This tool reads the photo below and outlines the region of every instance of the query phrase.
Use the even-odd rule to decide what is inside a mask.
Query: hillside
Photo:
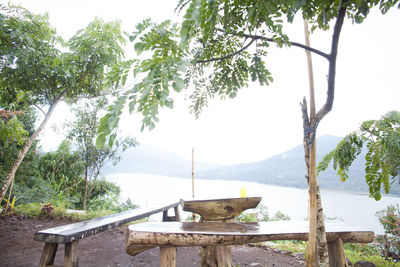
[[[144,173],[168,176],[182,176],[182,174],[186,174],[191,178],[191,173],[192,165],[191,161],[177,155],[167,150],[160,148],[147,145],[139,145],[138,147],[127,150],[121,155],[122,159],[115,167],[109,164],[103,168],[103,173],[107,175],[114,173]],[[222,165],[202,162],[196,162],[196,170],[213,169]]]
[[[202,162],[196,162],[195,178],[203,179],[236,180],[257,182],[267,184],[301,188],[306,188],[304,154],[303,145],[301,144],[285,152],[261,161],[227,166],[223,166]],[[107,166],[104,170],[106,174],[117,173],[144,173],[187,178],[191,178],[191,162],[166,150],[148,146],[140,146],[125,152],[122,156],[123,160],[115,167]],[[318,179],[320,187],[324,189],[340,190],[358,192],[368,192],[368,187],[365,181],[364,174],[364,158],[365,152],[354,163],[350,169],[348,182],[341,182],[332,167],[319,175]],[[319,162],[325,154],[332,150],[341,139],[338,137],[325,135],[317,138],[317,162]],[[400,195],[400,185],[396,183],[392,185],[391,193]]]

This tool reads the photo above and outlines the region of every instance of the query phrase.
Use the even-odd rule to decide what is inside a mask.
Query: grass
[[[358,261],[367,261],[375,263],[376,266],[383,267],[387,267],[400,266],[400,263],[397,263],[387,260],[380,256],[380,251],[375,247],[371,245],[364,245],[349,243],[345,243],[345,252],[346,256],[353,264]],[[303,241],[270,241],[263,244],[283,251],[288,251],[292,253],[302,253],[306,256],[306,249],[307,243]]]
[[[48,218],[60,220],[82,221],[101,217],[117,213],[114,211],[105,210],[103,211],[96,211],[74,212],[68,212],[66,208],[51,207],[48,212],[42,208],[46,207],[41,203],[30,203],[26,204],[15,206],[11,213],[11,214],[16,215],[21,215],[29,217],[38,219],[43,218]]]

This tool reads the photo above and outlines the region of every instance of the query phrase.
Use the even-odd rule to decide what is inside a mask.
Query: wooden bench
[[[160,266],[167,267],[176,267],[176,247],[181,246],[219,246],[234,245],[275,240],[298,240],[307,241],[308,237],[309,225],[308,221],[275,221],[273,222],[248,223],[228,222],[230,223],[207,222],[192,222],[144,223],[129,226],[127,236],[126,250],[128,254],[135,255],[145,250],[156,246],[160,247]],[[357,226],[353,226],[340,222],[326,222],[326,229],[329,253],[330,266],[347,266],[347,262],[345,258],[343,243],[368,243],[373,241],[374,237],[374,233]]]
[[[34,240],[45,243],[39,265],[40,267],[49,266],[53,266],[54,260],[57,252],[58,244],[65,244],[65,249],[64,266],[73,267],[78,267],[78,240],[91,236],[96,234],[122,225],[129,222],[144,218],[157,213],[163,212],[163,221],[180,221],[179,202],[166,206],[157,208],[137,209],[132,210],[91,220],[84,221],[57,227],[39,231],[34,234]],[[174,209],[176,215],[172,216],[168,216],[168,210]]]

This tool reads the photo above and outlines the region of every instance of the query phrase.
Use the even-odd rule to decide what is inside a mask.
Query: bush
[[[385,235],[377,239],[380,244],[382,251],[383,256],[387,259],[395,260],[396,262],[400,260],[400,209],[399,205],[390,205],[384,210],[377,212],[377,216],[385,231]]]

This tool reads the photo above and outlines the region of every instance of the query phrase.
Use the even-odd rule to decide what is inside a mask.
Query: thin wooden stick
[[[307,250],[307,266],[312,267],[317,266],[316,250],[317,248],[316,243],[317,245],[317,208],[316,201],[317,203],[316,194],[316,142],[315,137],[310,149],[310,159],[309,182],[309,236]],[[314,83],[312,62],[311,55],[310,51],[306,50],[306,53],[308,69],[309,88],[310,94],[310,115],[311,123],[310,127],[315,127],[316,122],[315,119],[315,115],[316,111],[315,106],[315,102]],[[310,46],[310,42],[308,30],[308,21],[304,19],[304,24],[305,38],[306,46]],[[315,134],[315,132],[311,134]]]
[[[194,185],[194,146],[192,149],[192,198],[196,197],[195,196]],[[192,213],[193,221],[194,223],[196,218],[196,217],[195,213]]]

